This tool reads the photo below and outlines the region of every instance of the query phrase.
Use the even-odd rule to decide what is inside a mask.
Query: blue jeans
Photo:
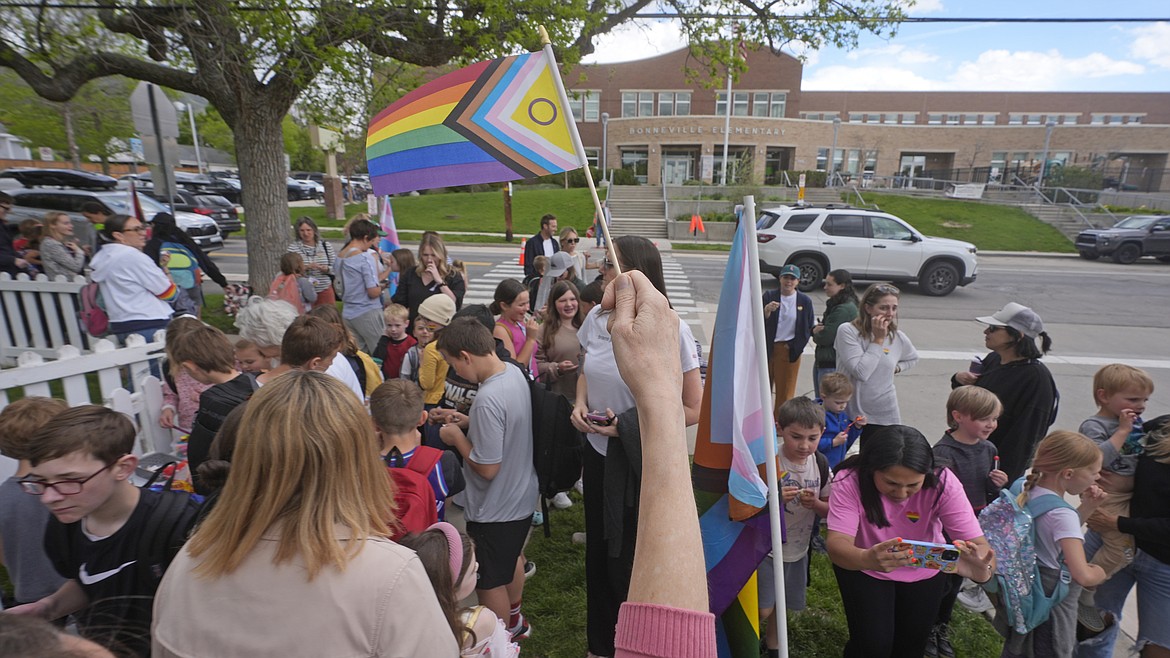
[[[1133,587],[1137,585],[1138,623],[1138,648],[1150,643],[1163,647],[1170,647],[1170,564],[1164,563],[1138,549],[1132,563],[1118,572],[1105,583],[1098,587],[1095,596],[1095,603],[1098,608],[1112,612],[1117,621],[1097,637],[1080,643],[1077,648],[1076,658],[1108,658],[1113,655],[1126,598]],[[1094,532],[1088,531],[1085,541],[1086,556],[1090,559],[1101,545],[1101,538]]]
[[[822,398],[820,388],[820,381],[822,376],[829,373],[836,372],[836,368],[822,368],[814,366],[813,370],[814,388],[814,398]]]

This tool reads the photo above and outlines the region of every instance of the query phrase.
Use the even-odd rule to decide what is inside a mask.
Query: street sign
[[[53,161],[55,157],[53,149],[49,147],[39,147],[38,152],[39,156],[42,161]]]
[[[176,111],[171,101],[163,92],[162,88],[146,82],[140,82],[130,97],[132,116],[135,128],[140,136],[151,136],[159,134],[164,137],[178,138],[179,134],[179,126]]]
[[[145,160],[145,153],[142,139],[136,138],[129,138],[129,144],[131,152],[137,160]]]

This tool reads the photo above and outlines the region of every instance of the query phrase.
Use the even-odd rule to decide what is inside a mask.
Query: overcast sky
[[[864,35],[857,49],[849,51],[830,49],[807,53],[802,86],[804,90],[851,90],[1162,91],[1170,91],[1170,22],[1059,24],[1010,24],[992,23],[903,24],[891,40]],[[992,0],[921,0],[907,12],[910,16],[945,17],[1170,18],[1170,3],[1166,0],[1130,0],[1122,4],[1083,0],[1048,1]],[[659,20],[626,27],[598,40],[597,52],[584,61],[590,63],[628,61],[672,51],[685,45],[675,23]]]

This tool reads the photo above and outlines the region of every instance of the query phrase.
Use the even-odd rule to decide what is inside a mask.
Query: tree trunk
[[[70,158],[74,169],[78,170],[82,169],[79,149],[77,144],[74,130],[71,103],[67,102],[63,104],[63,115],[64,125]]]
[[[242,112],[233,130],[242,187],[242,203],[245,209],[249,278],[249,284],[257,294],[264,294],[271,282],[279,272],[279,259],[293,238],[287,202],[287,189],[281,121],[284,112],[269,111],[261,105],[264,98],[257,98],[255,103]]]

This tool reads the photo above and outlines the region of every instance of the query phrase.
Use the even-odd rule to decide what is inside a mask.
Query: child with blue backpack
[[[1021,507],[1027,506],[1034,519],[1032,526],[1036,565],[1044,591],[1042,596],[1055,598],[1046,620],[1024,632],[1020,631],[1018,611],[1005,609],[1005,600],[1013,599],[1012,592],[999,592],[995,628],[1006,638],[1002,658],[1072,656],[1076,642],[1077,602],[1081,587],[1095,587],[1106,579],[1105,572],[1098,566],[1089,564],[1084,553],[1083,520],[1093,513],[1104,499],[1104,492],[1095,485],[1100,473],[1102,457],[1095,444],[1084,435],[1060,429],[1049,434],[1038,445],[1030,474],[1013,484],[1012,493],[1019,492],[1015,502]],[[981,522],[994,548],[1004,529],[989,527],[989,515],[994,505],[981,515]],[[997,583],[1002,586],[1011,581],[1003,577],[1012,567],[1010,556],[1000,554]],[[1068,494],[1081,496],[1081,504],[1076,510],[1062,499]],[[1015,595],[1028,595],[1030,591],[1015,591]]]

